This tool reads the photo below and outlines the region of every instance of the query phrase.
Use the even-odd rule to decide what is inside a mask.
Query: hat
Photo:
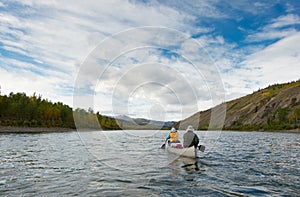
[[[194,130],[193,126],[189,125],[187,129],[187,131],[194,131]]]
[[[171,130],[173,132],[175,132],[176,130],[173,126]]]

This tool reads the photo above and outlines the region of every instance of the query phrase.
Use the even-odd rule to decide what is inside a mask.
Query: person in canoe
[[[167,138],[166,137],[166,142],[168,140],[169,143],[180,143],[177,130],[173,127],[172,128]]]
[[[165,141],[165,143],[160,147],[163,149],[165,149],[166,143],[172,147],[175,147],[182,148],[182,146],[179,140],[178,133],[177,131],[173,126],[172,129],[171,129],[169,134]]]
[[[194,129],[193,126],[189,125],[186,131],[186,132],[183,137],[183,145],[186,149],[186,147],[190,147],[195,146],[193,147],[197,148],[199,141],[199,140],[198,136],[194,133]]]

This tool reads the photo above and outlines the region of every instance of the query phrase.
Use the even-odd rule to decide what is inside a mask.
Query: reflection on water
[[[181,167],[185,169],[188,172],[198,171],[199,170],[198,163],[197,159],[183,157],[179,158],[181,159],[184,165],[182,166]]]
[[[223,132],[221,136],[215,133],[198,132],[201,143],[206,146],[205,152],[198,154],[198,158],[194,159],[181,157],[171,154],[160,148],[164,141],[167,131],[160,131],[149,135],[149,131],[111,131],[106,133],[102,132],[66,133],[28,134],[0,134],[0,196],[31,196],[38,195],[42,196],[55,195],[106,196],[200,196],[254,196],[258,195],[277,196],[285,195],[300,196],[300,174],[299,170],[300,156],[299,146],[300,142],[299,134],[285,133],[231,132]],[[184,132],[179,132],[181,139]],[[135,132],[140,134],[128,135]],[[219,137],[216,141],[215,136]]]

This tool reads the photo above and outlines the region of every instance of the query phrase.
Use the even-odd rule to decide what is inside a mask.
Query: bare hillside
[[[238,130],[275,130],[298,129],[300,121],[300,80],[289,83],[273,85],[243,97],[230,101],[226,103],[226,116],[223,129]],[[199,121],[199,125],[198,129],[208,129],[211,118],[211,113],[212,109],[199,112],[190,117],[179,122],[175,126],[187,125],[196,121]],[[214,110],[219,106],[215,106]]]

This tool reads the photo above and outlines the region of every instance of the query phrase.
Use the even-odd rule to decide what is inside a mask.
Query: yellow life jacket
[[[178,132],[170,132],[170,142],[178,141]]]

